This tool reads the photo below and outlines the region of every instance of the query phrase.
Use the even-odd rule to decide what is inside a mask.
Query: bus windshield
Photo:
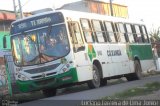
[[[22,33],[17,35],[12,38],[13,51],[14,59],[16,65],[24,66],[28,65],[32,65],[37,64],[49,62],[62,57],[68,54],[69,52],[69,44],[65,24],[60,24],[58,25],[54,25],[39,29]]]

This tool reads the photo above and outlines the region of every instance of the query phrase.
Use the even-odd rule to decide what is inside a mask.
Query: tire
[[[101,78],[100,82],[100,86],[106,86],[107,84],[107,79],[103,79]]]
[[[139,62],[140,61],[135,60],[134,64],[135,70],[135,78],[136,80],[140,80],[143,76],[142,75],[142,71],[141,66]]]
[[[127,82],[128,81],[132,81],[136,80],[135,77],[135,73],[133,73],[126,75]]]
[[[141,79],[143,76],[142,75],[142,71],[141,66],[138,60],[135,60],[134,63],[134,68],[135,72],[127,75],[126,74],[126,78],[128,81],[132,81]]]
[[[56,94],[56,89],[52,88],[54,89],[46,89],[41,91],[43,91],[43,95],[46,97],[49,97],[57,95]]]
[[[98,68],[94,65],[93,66],[92,70],[93,72],[93,79],[89,81],[88,82],[88,87],[91,89],[100,87],[100,76]]]

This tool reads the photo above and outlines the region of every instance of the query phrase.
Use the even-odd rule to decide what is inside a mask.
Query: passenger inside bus
[[[63,27],[61,28],[57,28],[57,31],[56,28],[52,28],[51,32],[49,34],[43,33],[40,37],[40,55],[41,53],[44,58],[45,56],[46,61],[50,61],[55,59],[58,58],[62,57],[62,56],[66,55],[66,54],[68,51],[69,50],[68,41],[66,37],[67,37],[66,33],[63,31]]]

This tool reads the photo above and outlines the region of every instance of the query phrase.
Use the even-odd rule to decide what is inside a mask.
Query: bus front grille
[[[24,70],[24,72],[26,72],[30,74],[42,73],[48,71],[55,69],[61,64],[59,63],[55,64],[49,66],[41,67],[29,70]]]
[[[47,85],[51,83],[55,82],[55,78],[49,78],[51,79],[39,80],[35,81],[36,85]]]

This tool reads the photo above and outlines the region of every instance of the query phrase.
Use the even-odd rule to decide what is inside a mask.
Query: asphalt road
[[[21,104],[18,104],[18,106],[78,106],[83,105],[83,100],[94,100],[99,99],[103,97],[110,96],[128,89],[135,87],[142,86],[147,83],[155,82],[156,81],[160,82],[160,75],[157,75],[149,77],[142,78],[144,79],[129,82],[125,82],[117,84],[111,85],[106,86],[95,89],[88,90],[72,93],[61,95],[53,97],[43,99],[29,102]]]

